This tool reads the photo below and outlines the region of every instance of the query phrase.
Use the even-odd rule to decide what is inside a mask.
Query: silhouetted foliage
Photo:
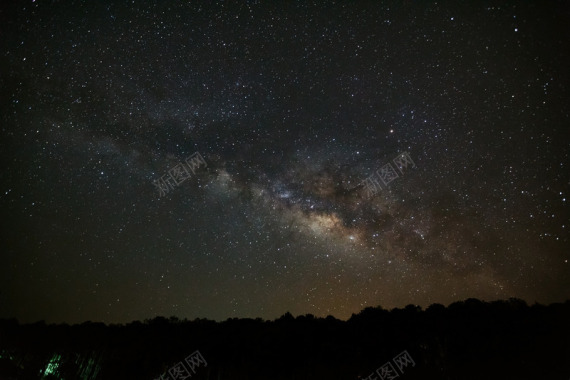
[[[270,380],[303,379],[362,379],[406,349],[415,362],[415,366],[407,367],[397,380],[428,379],[568,379],[570,375],[570,326],[570,301],[560,304],[528,306],[523,300],[512,299],[487,303],[476,299],[452,303],[448,308],[435,303],[423,311],[419,306],[409,305],[402,309],[385,310],[380,307],[367,307],[345,322],[330,316],[319,318],[309,314],[295,317],[288,312],[274,321],[230,318],[222,323],[200,318],[191,321],[159,316],[142,322],[134,321],[125,325],[108,325],[89,321],[76,325],[46,325],[44,321],[23,325],[12,319],[0,320],[0,379],[155,379],[198,349],[207,361],[207,366],[198,367],[192,379]]]

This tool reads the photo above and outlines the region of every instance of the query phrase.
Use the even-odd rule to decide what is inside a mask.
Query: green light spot
[[[44,377],[51,375],[57,375],[57,371],[60,364],[61,359],[61,355],[55,354],[54,354],[47,366],[43,374],[43,378]]]

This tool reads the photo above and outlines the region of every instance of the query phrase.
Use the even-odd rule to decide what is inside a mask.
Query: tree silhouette
[[[22,325],[13,319],[0,320],[0,379],[104,379],[157,378],[198,350],[208,364],[196,367],[191,379],[271,379],[280,380],[368,378],[375,370],[388,363],[395,365],[395,357],[405,350],[414,361],[400,371],[401,379],[502,379],[567,378],[570,371],[567,360],[570,356],[570,301],[546,306],[536,304],[530,307],[522,300],[512,298],[488,303],[475,299],[455,302],[448,306],[433,304],[424,311],[418,306],[408,305],[402,309],[385,310],[381,307],[367,307],[344,322],[331,316],[320,318],[310,314],[295,316],[288,312],[273,321],[231,318],[221,323],[205,319],[181,320],[176,317],[156,317],[143,322],[134,321],[125,325],[107,325],[89,321],[76,325],[47,325],[44,321]]]

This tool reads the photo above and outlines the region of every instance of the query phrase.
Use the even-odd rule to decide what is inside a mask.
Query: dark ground
[[[0,379],[97,379],[156,379],[198,349],[207,364],[199,363],[191,379],[273,379],[383,379],[370,374],[390,361],[396,369],[394,358],[405,350],[414,363],[407,361],[398,374],[403,380],[424,379],[568,379],[570,375],[570,325],[570,301],[560,304],[528,306],[524,301],[512,299],[487,303],[472,298],[446,307],[436,304],[423,311],[412,304],[403,309],[366,308],[346,321],[309,315],[294,317],[288,313],[273,322],[256,319],[229,319],[223,322],[200,319],[190,321],[159,317],[142,322],[136,321],[122,326],[88,322],[77,325],[47,325],[42,322],[20,326],[15,320],[1,320],[0,325]]]

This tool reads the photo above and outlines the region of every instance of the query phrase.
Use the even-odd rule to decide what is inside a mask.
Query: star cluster
[[[0,284],[0,317],[16,317],[22,320],[122,322],[161,315],[193,318],[276,317],[286,312],[345,318],[367,306],[400,307],[410,304],[425,306],[473,297],[489,300],[512,297],[545,303],[569,299],[568,125],[569,7],[563,2],[494,5],[395,2],[369,3],[302,2],[282,4],[254,1],[234,3],[150,2],[108,3],[25,1],[0,11],[2,136],[0,146],[3,167],[0,197],[2,213]],[[152,183],[196,151],[208,164],[162,197]],[[371,194],[364,181],[404,152],[415,162],[380,190]]]

